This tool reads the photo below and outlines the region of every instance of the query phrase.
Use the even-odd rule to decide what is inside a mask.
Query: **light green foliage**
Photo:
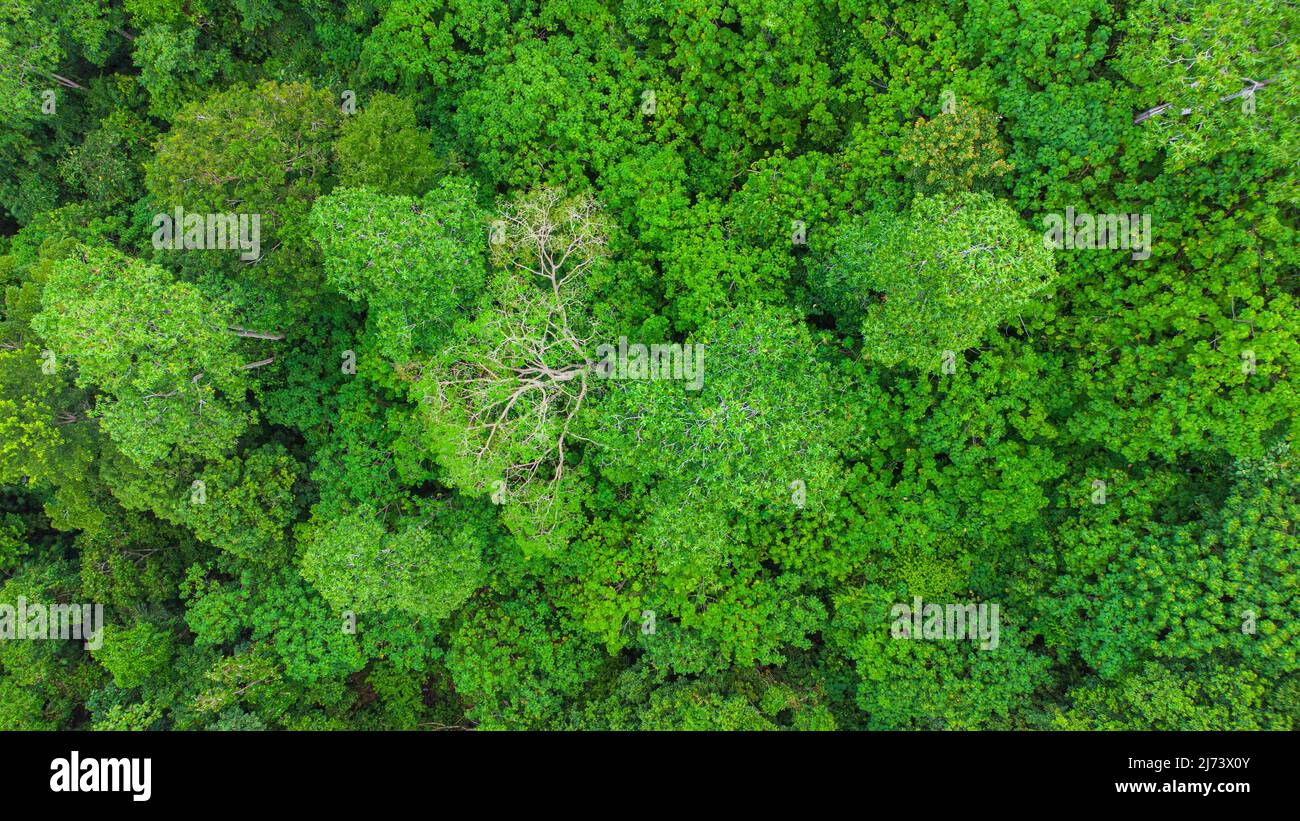
[[[126,689],[140,686],[159,674],[168,663],[174,651],[171,630],[142,620],[130,628],[105,626],[102,647],[94,653],[95,658],[110,672],[117,687]]]
[[[467,599],[482,580],[481,558],[484,527],[472,509],[447,505],[425,520],[403,520],[391,534],[373,509],[362,508],[347,516],[318,524],[307,539],[302,571],[336,609],[368,613],[395,608],[432,623],[448,616]]]
[[[1070,694],[1071,708],[1055,718],[1054,728],[1071,730],[1164,730],[1187,731],[1232,730],[1291,730],[1294,724],[1294,702],[1275,705],[1265,703],[1265,694],[1270,690],[1253,672],[1233,670],[1216,665],[1189,669],[1177,664],[1172,669],[1150,662],[1143,669],[1112,683],[1088,685],[1073,689]]]
[[[1040,236],[1025,228],[1011,208],[987,195],[919,197],[905,216],[872,213],[849,226],[834,239],[832,252],[813,277],[817,292],[846,330],[860,330],[864,356],[888,366],[904,363],[922,369],[937,368],[945,351],[959,352],[976,345],[987,332],[1016,316],[1029,300],[1045,292],[1054,277],[1053,258]]]
[[[473,187],[450,177],[424,197],[385,195],[366,189],[344,189],[315,202],[311,216],[314,235],[323,252],[327,282],[354,302],[366,305],[373,346],[400,361],[417,353],[432,353],[449,338],[456,319],[481,296],[485,275],[486,217],[475,205]]]
[[[247,678],[247,673],[234,668],[247,665],[264,672],[268,681],[282,673],[289,681],[310,685],[353,673],[364,666],[355,635],[343,631],[343,622],[294,570],[242,572],[237,578],[223,579],[205,575],[197,566],[188,570],[184,590],[189,604],[185,618],[198,646],[229,648],[251,644],[251,651],[228,657],[213,668],[222,679]]]
[[[171,449],[212,458],[230,449],[251,418],[241,404],[247,382],[227,323],[206,297],[194,287],[176,281],[163,269],[107,249],[86,247],[78,256],[57,264],[43,293],[43,312],[33,319],[33,325],[48,341],[56,355],[76,368],[78,386],[95,385],[101,392],[93,410],[101,426],[123,452],[142,465],[163,459]]]
[[[1190,3],[1167,0],[1144,0],[1129,6],[1122,27],[1126,36],[1117,56],[1116,66],[1138,90],[1138,99],[1149,104],[1142,113],[1164,106],[1140,125],[1151,141],[1167,149],[1171,159],[1180,164],[1223,150],[1251,147],[1285,161],[1299,137],[1295,96],[1287,92],[1300,78],[1300,44],[1286,34],[1300,26],[1300,9],[1282,0],[1196,0]]]
[[[587,169],[602,169],[619,158],[640,130],[639,123],[642,88],[621,76],[626,70],[626,47],[609,37],[585,43],[557,34],[543,38],[528,38],[498,52],[474,85],[465,92],[454,122],[462,143],[477,157],[490,181],[519,189],[546,183],[575,188],[581,182]]]
[[[441,8],[415,0],[397,0],[386,5],[373,29],[368,32],[361,50],[360,63],[368,78],[402,85],[406,91],[413,92],[425,87],[440,88],[469,79],[482,69],[486,53],[498,50],[509,35],[510,13],[507,6],[488,0],[458,0]]]
[[[952,110],[942,113],[930,120],[921,119],[914,123],[900,150],[900,159],[911,167],[909,174],[920,191],[926,193],[948,193],[972,190],[1012,171],[1013,166],[1003,159],[1005,150],[997,136],[997,117],[982,107],[963,103],[959,109],[954,101]]]
[[[690,564],[700,569],[718,560],[727,537],[727,519],[735,514],[752,516],[767,508],[791,515],[805,506],[815,512],[839,491],[835,449],[843,430],[835,411],[835,388],[806,328],[785,311],[752,306],[711,323],[689,339],[691,345],[702,346],[702,384],[694,391],[685,379],[613,381],[594,430],[602,472],[615,482],[656,482],[648,538],[664,547],[667,566]],[[807,501],[794,502],[795,482],[802,483]]]
[[[574,532],[580,488],[574,472],[578,457],[575,434],[595,381],[594,342],[597,330],[587,302],[587,273],[602,262],[606,240],[602,209],[590,196],[571,196],[558,189],[542,188],[503,205],[492,252],[496,270],[476,318],[458,329],[457,340],[429,361],[415,390],[428,412],[428,446],[446,470],[448,480],[466,494],[490,497],[504,508],[507,526],[544,549],[556,549]]]

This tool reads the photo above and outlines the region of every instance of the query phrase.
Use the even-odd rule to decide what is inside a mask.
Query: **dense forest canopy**
[[[1300,8],[1294,0],[506,0],[0,0],[0,729],[1293,729],[1300,711],[1300,487],[1296,480],[1300,106]]]

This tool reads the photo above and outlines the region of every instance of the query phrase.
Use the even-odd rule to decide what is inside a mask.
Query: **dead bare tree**
[[[1221,103],[1249,95],[1275,82],[1277,77],[1262,81],[1247,80],[1248,85],[1239,91],[1221,97],[1217,101]],[[1173,103],[1164,103],[1137,114],[1133,120],[1133,124],[1139,124],[1150,118],[1164,113],[1172,107]],[[1182,108],[1179,112],[1181,116],[1187,116],[1193,112],[1193,108]],[[1192,83],[1192,87],[1196,87],[1196,83]]]
[[[431,389],[426,398],[436,423],[454,440],[459,481],[505,505],[507,521],[542,539],[554,534],[562,519],[562,487],[572,463],[573,423],[587,398],[594,364],[587,355],[595,332],[584,302],[585,272],[604,255],[606,241],[600,206],[591,196],[569,197],[557,189],[542,188],[504,206],[492,235],[494,261],[500,268],[491,301],[467,338],[447,352],[426,383]]]

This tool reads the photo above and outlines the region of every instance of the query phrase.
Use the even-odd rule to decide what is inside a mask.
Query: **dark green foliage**
[[[370,187],[387,194],[421,196],[432,187],[443,166],[430,147],[430,133],[418,126],[414,109],[409,100],[387,94],[377,94],[362,105],[358,112],[342,125],[335,148],[339,185],[350,187]]]

